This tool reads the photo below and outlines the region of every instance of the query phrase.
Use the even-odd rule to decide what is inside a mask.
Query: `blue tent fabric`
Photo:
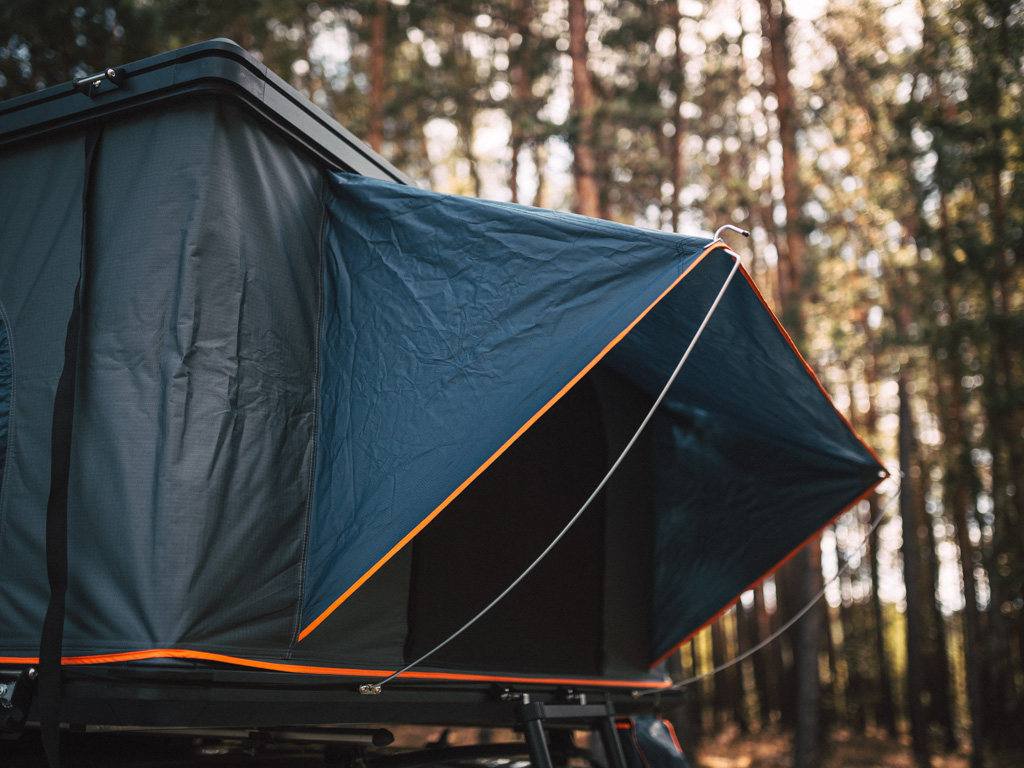
[[[651,427],[657,468],[653,475],[655,512],[652,658],[662,659],[675,645],[715,617],[717,613],[880,479],[880,465],[834,408],[748,280],[738,279],[731,285]],[[694,329],[728,273],[728,259],[711,258],[671,294],[608,355],[607,363],[654,394],[659,391],[684,350]]]
[[[520,206],[449,196],[345,174],[331,174],[328,186],[317,454],[302,623],[307,633],[421,527],[525,425],[597,358],[654,396],[661,389],[733,265],[731,254],[708,241]],[[655,595],[652,660],[658,658],[878,480],[879,463],[844,422],[747,279],[736,279],[652,428],[660,456],[654,478],[656,517]],[[719,534],[741,519],[745,530]],[[701,557],[704,546],[722,557]]]
[[[307,627],[400,542],[536,414],[697,259],[709,242],[549,211],[443,195],[345,174],[332,174],[328,193],[317,459],[303,618]]]

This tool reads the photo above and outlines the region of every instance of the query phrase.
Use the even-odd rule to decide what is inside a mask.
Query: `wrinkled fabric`
[[[430,514],[652,303],[698,256],[709,242],[536,209],[443,195],[343,174],[333,174],[329,185],[317,468],[303,622],[307,626]]]
[[[36,650],[48,593],[44,556],[52,413],[74,287],[82,264],[83,304],[68,506],[69,554],[65,655],[110,654],[144,649],[186,647],[237,655],[256,651],[281,656],[294,637],[301,586],[301,556],[312,474],[322,202],[320,169],[237,108],[195,98],[171,111],[146,112],[107,123],[88,193],[83,196],[82,140],[51,141],[0,155],[0,298],[10,318],[17,378],[0,542],[0,656],[29,656]]]
[[[3,305],[16,376],[10,404],[5,472],[0,500],[0,642],[0,656],[35,654],[49,597],[45,553],[45,520],[50,478],[50,440],[55,392],[63,365],[65,335],[79,269],[84,167],[84,140],[79,136],[71,136],[0,156],[0,301]]]

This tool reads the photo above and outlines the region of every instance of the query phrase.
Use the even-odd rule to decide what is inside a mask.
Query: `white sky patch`
[[[824,14],[828,4],[828,0],[787,0],[786,7],[790,14],[796,18],[806,20],[814,20],[819,18]]]
[[[504,159],[510,138],[511,130],[511,123],[506,113],[502,110],[493,109],[478,112],[473,147],[474,154],[480,161],[498,161]]]
[[[821,536],[821,563],[823,576],[825,583],[825,597],[830,606],[835,607],[839,605],[842,599],[840,582],[835,578],[838,572],[838,555],[836,547],[836,537],[831,529],[826,529]]]
[[[937,543],[937,553],[939,560],[939,585],[938,592],[940,605],[943,613],[947,616],[964,608],[961,574],[959,564],[959,550],[952,541],[945,540]]]
[[[435,41],[430,39],[425,39],[422,44],[421,48],[425,62],[432,67],[439,67],[443,62],[440,49]]]
[[[426,123],[423,129],[424,133],[427,138],[427,147],[429,159],[433,165],[444,162],[454,150],[457,142],[458,134],[458,127],[449,120],[442,118],[434,118]]]
[[[897,514],[890,513],[890,518],[879,526],[879,540],[878,567],[879,577],[878,592],[880,600],[884,602],[905,606],[906,595],[902,569],[902,559],[899,552],[902,541],[902,522]]]
[[[754,590],[747,590],[741,594],[741,602],[744,609],[749,612],[749,611],[753,610],[755,603],[755,597]]]
[[[669,28],[663,28],[658,34],[655,44],[655,49],[662,57],[670,57],[675,55],[676,43],[675,36]]]
[[[328,28],[316,35],[309,51],[310,58],[319,62],[325,75],[328,80],[347,79],[350,68],[348,63],[352,54],[351,38],[347,29],[341,25]]]
[[[554,137],[546,143],[549,149],[549,159],[545,183],[548,190],[545,206],[553,209],[568,210],[571,202],[572,188],[572,170],[573,154],[569,146],[560,137]]]
[[[776,587],[773,576],[767,576],[762,583],[762,587],[766,611],[770,614],[775,612],[778,607]]]
[[[534,200],[538,186],[537,168],[533,153],[528,151],[520,151],[518,180],[513,180],[517,185],[518,198],[520,202],[528,203]]]
[[[899,33],[889,45],[890,52],[900,52],[914,49],[920,46],[922,41],[923,24],[917,0],[901,0],[896,2],[884,12],[884,23],[890,29],[899,30]]]
[[[440,191],[444,191],[450,188],[452,183],[452,171],[449,161],[456,150],[458,139],[458,127],[448,119],[440,118],[435,118],[428,121],[423,128],[430,167],[429,175],[431,188]]]
[[[566,124],[571,106],[572,75],[571,70],[571,59],[567,56],[560,56],[558,62],[558,69],[553,83],[552,94],[545,106],[539,112],[538,117],[543,120],[547,120],[556,125]]]
[[[481,179],[481,196],[486,199],[508,201],[512,198],[508,183],[507,164],[510,160],[509,142],[511,135],[511,123],[506,113],[502,110],[493,109],[480,112],[476,117],[473,146],[473,153],[477,159],[478,169]]]

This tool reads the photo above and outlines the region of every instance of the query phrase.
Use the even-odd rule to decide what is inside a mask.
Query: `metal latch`
[[[0,738],[17,738],[24,728],[26,716],[33,697],[35,693],[37,673],[34,668],[22,670],[17,677],[0,673]]]
[[[92,97],[99,94],[104,81],[111,83],[114,87],[119,88],[123,87],[126,78],[126,74],[123,68],[109,68],[99,73],[74,80],[73,85],[75,89]]]

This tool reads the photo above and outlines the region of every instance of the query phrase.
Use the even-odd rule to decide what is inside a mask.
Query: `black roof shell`
[[[28,140],[37,140],[41,135],[104,121],[126,110],[138,110],[180,98],[217,92],[234,97],[248,110],[332,169],[408,184],[410,179],[230,39],[215,39],[125,65],[108,68],[103,72],[0,103],[0,149]]]

